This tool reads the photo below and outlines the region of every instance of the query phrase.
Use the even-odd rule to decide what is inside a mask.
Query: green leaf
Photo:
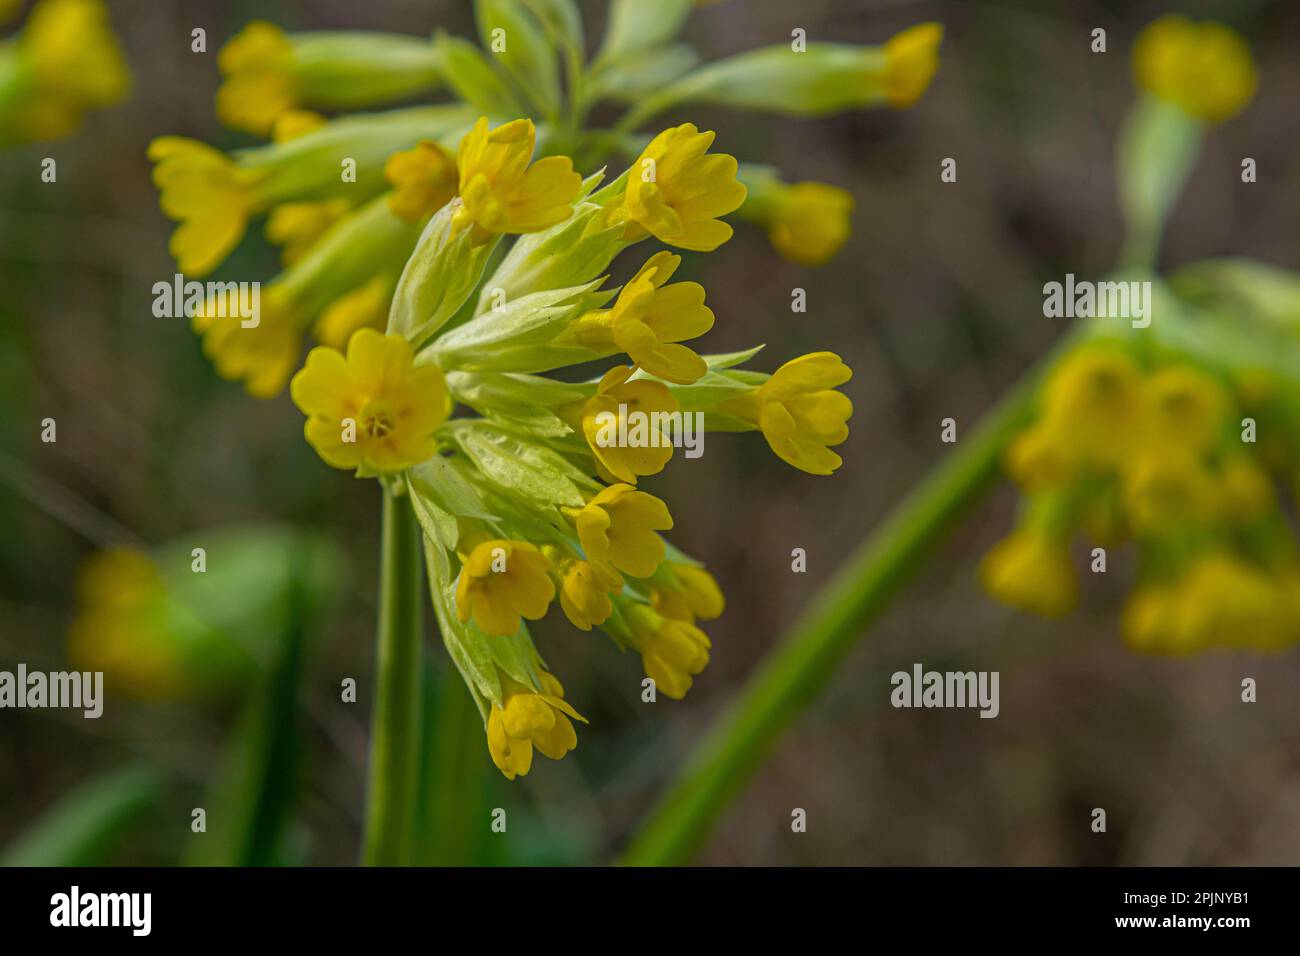
[[[20,834],[0,858],[0,865],[20,867],[90,866],[102,863],[113,847],[159,803],[163,789],[162,777],[150,770],[134,768],[114,772],[82,784],[64,796]]]
[[[560,98],[558,65],[542,26],[525,4],[517,0],[475,0],[475,12],[483,48],[512,75],[523,95],[548,119],[557,115]]]

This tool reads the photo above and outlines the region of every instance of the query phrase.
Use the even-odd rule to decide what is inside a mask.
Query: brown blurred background
[[[832,181],[855,195],[854,237],[830,265],[812,270],[779,260],[762,235],[745,227],[716,254],[687,256],[682,275],[704,282],[717,317],[708,352],[768,343],[753,365],[768,372],[801,352],[830,348],[852,365],[854,413],[842,469],[832,478],[809,477],[780,463],[757,436],[710,435],[702,459],[678,458],[646,487],[671,503],[675,543],[708,563],[729,597],[727,613],[710,627],[714,661],[683,702],[640,703],[640,662],[554,616],[534,630],[539,647],[591,724],[564,762],[540,761],[525,780],[492,780],[491,804],[512,808],[512,861],[596,861],[618,848],[699,735],[847,553],[943,454],[939,420],[955,417],[960,435],[1064,329],[1041,313],[1041,283],[1063,273],[1098,274],[1112,264],[1121,240],[1113,173],[1116,132],[1133,98],[1127,51],[1140,26],[1169,10],[1225,20],[1248,36],[1260,67],[1260,91],[1244,115],[1214,131],[1170,227],[1161,266],[1232,253],[1294,268],[1300,265],[1299,5],[1286,2],[986,3],[734,0],[696,11],[683,33],[708,59],[787,39],[798,26],[813,40],[877,43],[916,21],[939,19],[947,29],[937,80],[915,108],[800,121],[700,109],[663,118],[718,130],[721,150],[781,167],[786,178]],[[73,140],[0,153],[0,666],[61,667],[76,565],[96,547],[124,539],[156,543],[211,525],[258,519],[323,530],[345,545],[353,570],[311,672],[312,746],[298,818],[307,863],[352,863],[358,841],[372,657],[379,490],[323,465],[301,438],[301,416],[286,396],[261,404],[214,375],[183,321],[153,318],[151,284],[174,273],[144,151],[151,137],[174,132],[232,148],[249,142],[219,127],[212,114],[216,48],[252,17],[289,28],[475,33],[469,3],[404,0],[263,2],[109,2],[137,79],[130,103],[92,118]],[[1300,658],[1217,653],[1181,660],[1139,658],[1118,639],[1118,611],[1131,579],[1131,555],[1114,556],[1108,575],[1088,577],[1079,613],[1063,622],[1041,622],[991,603],[973,580],[977,558],[1010,525],[1016,496],[1004,485],[953,536],[858,649],[730,810],[699,860],[715,864],[1286,864],[1300,857]],[[143,827],[116,862],[167,862],[215,763],[228,711],[112,703],[100,722],[57,711],[0,712],[0,847],[70,786],[104,768],[141,759],[175,774],[174,826]],[[889,708],[889,675],[918,661],[928,668],[1001,671],[1001,716]],[[255,227],[222,274],[269,279],[277,258]],[[339,679],[358,678],[360,703],[337,704]],[[599,36],[604,4],[583,3],[589,38]],[[1243,186],[1237,173],[1242,156],[1258,160],[1259,183]],[[42,157],[58,159],[58,185],[38,181]],[[207,28],[209,53],[189,52],[190,29]],[[58,444],[40,444],[39,421],[57,418]],[[1240,703],[1240,680],[1259,680],[1259,703]],[[1107,808],[1108,833],[1089,831],[1091,808]],[[791,288],[807,289],[808,313],[790,313]],[[807,809],[808,833],[790,833],[791,808]],[[1108,53],[1089,52],[1092,28],[1108,30]],[[807,574],[790,572],[791,548],[808,550]],[[958,183],[939,182],[944,157],[958,160]]]

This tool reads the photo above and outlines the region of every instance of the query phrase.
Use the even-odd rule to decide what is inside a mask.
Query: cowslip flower
[[[784,257],[800,264],[814,266],[823,264],[831,259],[848,239],[850,232],[849,218],[853,207],[852,196],[845,190],[828,184],[813,182],[802,182],[788,186],[775,197],[769,221],[768,236],[774,248]]]
[[[260,314],[255,325],[227,308],[219,298],[209,299],[193,316],[191,322],[194,331],[202,337],[202,350],[223,378],[243,382],[247,393],[258,398],[270,398],[280,392],[298,365],[303,347],[305,323],[299,307],[282,288],[271,285],[260,296]]]
[[[539,692],[507,679],[503,705],[492,705],[487,722],[487,735],[489,751],[494,763],[509,780],[527,774],[531,768],[534,748],[551,759],[558,760],[577,746],[577,736],[571,720],[586,721],[563,697],[563,687],[553,675],[543,671],[538,674]]]
[[[111,28],[105,5],[99,0],[41,0],[33,8],[17,40],[0,47],[0,81],[17,109],[12,116],[0,116],[0,136],[23,140],[54,140],[72,134],[87,111],[117,104],[129,93],[131,76]]]
[[[659,568],[651,582],[651,607],[663,616],[694,624],[697,619],[712,620],[721,616],[725,607],[725,598],[715,578],[703,568],[679,562],[665,561]]]
[[[913,105],[926,90],[938,68],[938,49],[943,39],[943,28],[939,23],[929,22],[911,27],[892,37],[885,45],[885,67],[884,78],[885,96],[890,106],[901,109]]]
[[[629,609],[628,616],[632,645],[641,655],[645,674],[655,682],[656,688],[673,699],[682,699],[693,684],[694,677],[702,673],[709,661],[711,642],[705,633],[687,621],[664,617],[645,605],[634,605]]]
[[[615,366],[603,375],[593,397],[580,405],[563,411],[567,418],[576,418],[576,428],[585,438],[600,471],[616,480],[635,486],[638,476],[655,475],[664,468],[674,452],[670,437],[662,431],[655,435],[647,434],[658,422],[666,425],[668,416],[680,412],[680,406],[663,383],[645,379],[629,380],[635,369],[628,366]],[[617,435],[629,429],[629,422],[640,423],[646,434],[636,441],[620,444]]]
[[[560,223],[572,214],[572,204],[582,187],[582,177],[573,170],[572,160],[562,156],[547,157],[529,165],[535,147],[536,130],[531,120],[519,119],[490,130],[487,118],[482,116],[461,143],[456,162],[459,173],[459,193],[462,204],[452,219],[453,234],[469,229],[472,243],[481,244],[494,235],[538,232]]]
[[[760,429],[774,452],[788,463],[810,474],[829,475],[841,466],[843,460],[829,447],[842,443],[848,436],[847,421],[852,413],[852,400],[834,389],[851,378],[852,372],[837,355],[827,352],[809,354],[785,363],[761,385],[720,404],[718,409]]]
[[[440,370],[430,365],[416,366],[411,345],[399,336],[386,336],[372,329],[361,329],[352,336],[345,354],[323,345],[312,349],[303,368],[293,378],[289,389],[294,402],[308,418],[304,431],[307,440],[326,463],[336,468],[353,469],[361,476],[399,472],[431,457],[436,449],[435,429],[448,417],[446,382]]]
[[[354,108],[395,100],[435,88],[440,78],[437,52],[428,40],[378,32],[330,33],[289,35],[266,21],[253,21],[223,46],[218,55],[218,67],[224,77],[215,99],[216,114],[226,126],[265,136],[282,113],[295,107]]]
[[[701,378],[708,369],[704,360],[690,348],[678,343],[705,334],[714,324],[714,313],[704,305],[705,291],[698,283],[684,282],[665,285],[680,265],[681,257],[662,250],[650,258],[620,292],[612,308],[587,313],[574,322],[567,334],[575,341],[601,352],[623,351],[634,364],[652,375],[670,382],[688,384]]]
[[[165,214],[180,223],[170,239],[169,248],[183,273],[202,277],[216,267],[242,239],[251,215],[266,206],[253,187],[263,178],[260,173],[239,168],[222,152],[197,141],[181,137],[167,136],[151,141],[148,151],[149,159],[154,162],[153,180],[160,193],[160,203]]]
[[[526,542],[500,539],[487,539],[478,543],[462,559],[462,567],[456,587],[456,604],[458,617],[463,624],[471,619],[487,636],[508,637],[519,631],[521,618],[536,620],[543,617],[555,595],[555,586],[550,576],[553,566],[550,560],[535,546]]]
[[[573,625],[583,631],[588,631],[608,620],[614,609],[609,594],[621,592],[624,584],[621,576],[609,566],[582,560],[570,559],[561,564],[559,575],[560,579],[559,591],[562,610]]]
[[[1072,610],[1077,599],[1077,582],[1066,544],[1040,529],[1023,525],[1000,542],[986,555],[980,567],[980,575],[986,589],[1003,603],[1049,617],[1061,616]]]
[[[366,283],[336,299],[325,308],[313,327],[313,334],[321,344],[341,351],[345,350],[354,333],[363,327],[381,331],[388,315],[396,277],[390,274],[379,274]]]
[[[1211,21],[1195,22],[1178,15],[1168,15],[1149,24],[1138,37],[1133,50],[1133,71],[1137,84],[1160,99],[1172,103],[1193,117],[1210,122],[1222,122],[1240,112],[1253,96],[1258,83],[1257,73],[1248,46],[1242,37],[1228,27]]]
[[[604,488],[580,509],[568,509],[567,513],[574,522],[580,542],[588,558],[598,565],[610,566],[633,577],[644,578],[652,574],[664,558],[665,543],[657,532],[672,529],[673,523],[667,507],[660,499],[626,484],[614,484]]]
[[[412,149],[392,154],[385,166],[385,175],[394,188],[388,199],[390,209],[397,215],[411,222],[416,222],[434,213],[452,199],[457,193],[458,175],[455,161],[435,141],[423,140]]]
[[[668,129],[657,135],[633,163],[622,200],[606,208],[605,225],[623,225],[623,239],[632,241],[650,234],[670,245],[697,251],[712,251],[732,237],[733,229],[719,218],[738,209],[744,201],[747,189],[736,179],[738,163],[727,154],[707,154],[716,134],[711,131],[700,132],[692,123]]]

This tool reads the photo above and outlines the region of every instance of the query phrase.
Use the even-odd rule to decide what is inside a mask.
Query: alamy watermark
[[[151,287],[154,296],[153,315],[160,318],[194,317],[209,306],[217,318],[238,317],[242,328],[256,328],[260,323],[260,281],[200,282],[196,280],[186,281],[183,274],[176,273],[171,281],[158,281]]]
[[[911,672],[899,671],[892,674],[891,683],[894,688],[889,697],[894,708],[980,708],[980,718],[996,718],[1000,712],[999,691],[1000,673],[996,671],[941,672],[924,670],[922,664],[915,663]]]
[[[103,672],[53,672],[29,671],[24,663],[18,663],[16,672],[0,671],[0,708],[63,708],[82,709],[85,718],[97,720],[103,713]]]
[[[58,927],[127,927],[132,929],[132,934],[138,937],[151,935],[151,892],[116,893],[82,893],[77,885],[72,885],[69,893],[57,893],[51,896],[50,926]]]
[[[1064,283],[1053,281],[1043,285],[1044,302],[1043,315],[1050,318],[1130,318],[1133,328],[1147,328],[1151,323],[1151,281],[1075,281],[1074,273],[1067,273]]]
[[[597,428],[595,442],[598,447],[674,447],[682,449],[686,458],[697,458],[702,455],[705,430],[703,413],[630,410],[625,404],[620,404],[617,413],[610,411],[599,412],[595,417]]]

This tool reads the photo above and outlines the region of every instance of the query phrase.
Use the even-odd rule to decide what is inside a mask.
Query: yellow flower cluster
[[[1258,452],[1253,427],[1229,384],[1191,364],[1138,359],[1125,345],[1101,341],[1078,348],[1061,360],[1042,387],[1038,416],[1009,449],[1006,468],[1028,497],[1018,528],[986,555],[980,574],[988,591],[1007,604],[1048,616],[1068,613],[1077,599],[1078,577],[1069,546],[1078,532],[1102,550],[1085,559],[1093,570],[1104,570],[1105,551],[1133,541],[1138,546],[1140,578],[1123,616],[1123,632],[1134,648],[1155,653],[1188,653],[1212,646],[1278,649],[1300,640],[1300,555],[1280,509],[1275,479]]]
[[[852,373],[833,352],[806,354],[767,374],[739,367],[756,352],[709,356],[692,343],[716,323],[702,284],[677,280],[685,251],[712,252],[732,237],[732,213],[761,225],[780,254],[807,266],[830,259],[848,238],[852,198],[836,187],[743,171],[733,156],[713,151],[715,133],[684,122],[641,141],[631,132],[668,104],[641,103],[618,128],[586,130],[588,107],[635,91],[637,59],[664,52],[674,30],[636,26],[656,13],[648,4],[629,4],[589,70],[581,60],[584,44],[525,4],[511,22],[511,51],[494,60],[462,40],[352,33],[289,34],[266,22],[251,23],[221,50],[217,115],[228,125],[271,141],[230,154],[182,137],[161,137],[149,147],[163,211],[177,223],[170,247],[184,273],[204,277],[222,266],[258,216],[282,254],[283,270],[261,288],[259,316],[236,314],[212,292],[191,318],[217,373],[268,399],[285,388],[305,417],[304,436],[327,464],[381,480],[390,494],[407,500],[422,529],[432,598],[442,638],[483,715],[491,759],[508,778],[528,773],[535,749],[556,760],[575,747],[578,716],[535,648],[527,627],[556,605],[577,629],[599,629],[638,657],[658,692],[681,698],[707,665],[712,644],[698,625],[721,615],[725,603],[715,578],[662,537],[674,524],[667,504],[638,484],[666,468],[684,433],[760,431],[777,456],[810,475],[829,475],[839,468],[853,403],[840,390]],[[942,28],[925,23],[876,48],[827,45],[807,58],[774,48],[710,64],[684,88],[701,100],[765,109],[769,91],[782,93],[773,110],[810,114],[915,103],[934,75]],[[571,46],[585,77],[583,102],[566,104],[556,64],[517,51],[550,49],[558,38]],[[313,111],[352,110],[417,96],[445,86],[455,102],[330,118]],[[609,284],[611,265],[630,245],[662,242],[625,270],[622,285]],[[614,364],[587,381],[563,381],[551,371],[609,358]],[[611,153],[631,161],[620,176],[605,176]]]

